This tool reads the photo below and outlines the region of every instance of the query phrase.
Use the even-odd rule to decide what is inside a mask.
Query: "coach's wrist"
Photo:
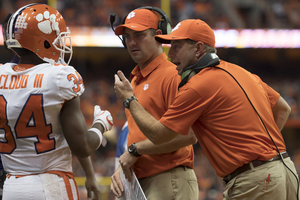
[[[140,157],[142,155],[138,153],[137,148],[135,144],[136,143],[132,143],[128,148],[128,152],[132,155],[136,157]]]
[[[130,105],[130,103],[134,100],[138,101],[138,99],[133,95],[131,96],[125,100],[123,102],[124,107],[128,109],[129,109]]]

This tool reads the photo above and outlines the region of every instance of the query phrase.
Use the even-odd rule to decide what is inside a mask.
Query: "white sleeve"
[[[57,82],[58,94],[61,98],[65,100],[69,100],[77,96],[79,96],[83,93],[85,89],[82,77],[81,76],[72,66],[66,66],[60,65],[57,74]]]

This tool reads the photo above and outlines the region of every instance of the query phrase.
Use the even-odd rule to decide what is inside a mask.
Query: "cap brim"
[[[170,34],[168,35],[156,35],[155,38],[157,42],[165,44],[170,44],[172,40],[183,40],[188,38],[186,37],[182,37],[174,36]]]
[[[125,24],[117,26],[115,30],[115,35],[120,35],[124,34],[124,29],[127,28],[128,28],[135,31],[143,31],[147,29],[149,29],[149,27],[147,26],[142,25],[133,23],[128,23],[130,24]]]

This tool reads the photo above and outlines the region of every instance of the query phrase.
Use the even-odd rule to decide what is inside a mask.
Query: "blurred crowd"
[[[273,28],[296,29],[300,29],[300,0],[192,0],[170,0],[171,10],[171,22],[173,26],[183,19],[190,18],[199,18],[205,21],[213,28]],[[115,125],[113,130],[106,135],[109,141],[107,147],[98,149],[92,156],[96,177],[109,177],[114,173],[115,152],[118,135],[126,119],[122,102],[119,101],[115,95],[112,83],[106,80],[84,79],[85,86],[86,90],[81,99],[81,107],[86,119],[87,126],[92,125],[94,105],[97,104],[103,109],[109,110],[113,116]],[[161,0],[146,0],[142,1],[134,0],[57,0],[57,8],[62,14],[65,19],[68,26],[109,26],[109,16],[112,12],[116,13],[117,19],[115,25],[120,24],[129,11],[142,6],[152,6],[161,7]],[[195,171],[197,176],[200,191],[199,200],[215,200],[222,199],[223,186],[221,178],[217,177],[213,169],[206,158],[199,144],[195,144]],[[281,79],[283,80],[265,79],[267,83],[282,95],[292,108],[290,119],[298,119],[300,115],[300,79]],[[48,3],[48,0],[37,0],[33,1],[25,0],[0,0],[0,23],[2,24],[8,12],[12,13],[20,7],[29,3]],[[300,173],[300,149],[296,149],[290,153],[297,167],[298,173]],[[85,176],[75,156],[73,165],[75,177]],[[109,191],[109,185],[101,190],[109,193],[109,199],[114,199],[112,194]],[[81,190],[82,199],[84,199],[84,189]],[[291,141],[287,140],[287,147]]]
[[[173,27],[181,20],[189,18],[198,18],[207,22],[211,27],[216,29],[221,28],[272,28],[295,29],[300,28],[300,5],[299,0],[225,0],[221,1],[217,0],[169,0],[170,4],[170,15],[171,23]],[[135,0],[51,0],[0,0],[0,21],[2,24],[7,13],[16,11],[19,8],[29,3],[42,3],[55,2],[56,8],[64,17],[68,26],[110,26],[109,16],[112,12],[116,14],[116,25],[121,23],[124,17],[133,9],[144,6],[150,6],[161,7],[161,0],[145,0],[141,1]]]

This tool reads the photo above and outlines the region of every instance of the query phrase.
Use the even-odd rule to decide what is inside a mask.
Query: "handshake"
[[[96,105],[94,108],[94,115],[93,126],[96,123],[100,123],[103,127],[104,128],[104,132],[111,130],[113,125],[113,119],[110,112],[107,110],[102,110],[101,111],[100,106]],[[101,133],[98,133],[98,131],[94,128],[89,129],[95,129],[93,131],[97,132],[98,136],[99,134],[100,140],[100,145],[101,143],[103,147],[106,146],[107,141],[106,141],[105,137],[103,137]]]

